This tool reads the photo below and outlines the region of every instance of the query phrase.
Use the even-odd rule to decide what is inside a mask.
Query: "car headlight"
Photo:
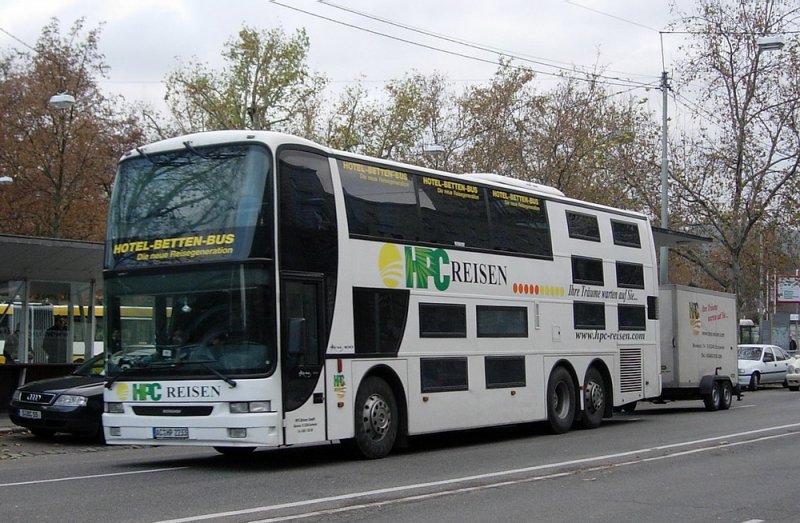
[[[88,405],[88,399],[86,396],[68,395],[62,395],[55,401],[54,405],[65,406],[80,407]]]
[[[740,368],[739,367],[738,372],[740,375],[745,374],[747,374],[746,370],[742,368]]]
[[[12,401],[17,401],[17,402],[21,400],[21,394],[20,390],[15,390],[13,393],[12,397]]]
[[[788,368],[788,373],[793,374],[797,373],[796,372],[796,368],[792,365],[791,364]]]

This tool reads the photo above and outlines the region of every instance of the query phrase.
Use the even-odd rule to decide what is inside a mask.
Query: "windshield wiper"
[[[227,383],[231,388],[235,388],[237,386],[237,382],[219,371],[208,364],[213,362],[214,364],[215,360],[190,360],[186,361],[182,361],[174,365],[176,368],[183,365],[194,364],[200,365],[204,368],[209,371],[213,374]]]
[[[111,386],[122,376],[130,372],[130,371],[137,370],[144,367],[127,367],[121,369],[115,376],[111,377],[105,376],[105,382],[104,387],[111,390]]]

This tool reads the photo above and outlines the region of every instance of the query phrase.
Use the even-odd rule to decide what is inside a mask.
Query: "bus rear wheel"
[[[601,374],[596,368],[592,367],[587,372],[584,384],[584,409],[581,417],[580,424],[581,428],[588,429],[593,429],[598,427],[602,422],[606,406],[606,398],[604,381]]]
[[[552,432],[557,434],[566,433],[571,427],[574,421],[576,412],[575,389],[574,382],[569,372],[564,367],[557,367],[552,371],[548,382],[547,393],[547,421]]]
[[[394,446],[397,438],[399,423],[398,410],[394,394],[388,384],[382,379],[374,376],[370,376],[364,380],[358,390],[354,412],[355,422],[355,434],[352,447],[358,456],[368,459],[375,459],[384,457],[390,453]]]

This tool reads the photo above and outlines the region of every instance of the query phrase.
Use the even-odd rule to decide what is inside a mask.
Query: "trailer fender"
[[[711,393],[714,382],[721,381],[726,378],[721,376],[711,375],[704,375],[700,381],[699,388],[699,392],[702,397]]]

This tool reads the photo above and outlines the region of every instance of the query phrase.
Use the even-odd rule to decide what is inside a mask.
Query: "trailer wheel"
[[[720,409],[721,403],[721,397],[720,384],[717,382],[713,382],[711,390],[703,399],[706,410],[711,411],[715,411]]]
[[[732,384],[728,381],[723,381],[721,384],[721,393],[720,410],[727,410],[731,407],[733,400],[733,388]]]
[[[760,384],[760,377],[759,373],[754,371],[751,376],[750,382],[749,385],[749,390],[754,391],[755,391],[759,388]]]
[[[573,380],[569,372],[564,367],[557,367],[551,373],[547,389],[547,407],[548,423],[550,428],[553,433],[560,434],[569,431],[574,421],[576,412],[575,389]]]
[[[588,429],[592,429],[596,428],[601,424],[605,410],[606,404],[605,386],[604,381],[600,373],[596,368],[592,367],[587,372],[584,387],[584,409],[581,417],[580,424],[581,428]]]
[[[371,376],[364,380],[358,390],[355,407],[355,437],[352,443],[352,448],[358,456],[368,459],[375,459],[384,457],[389,454],[395,444],[398,432],[399,422],[398,410],[393,392],[387,383],[381,378]]]

